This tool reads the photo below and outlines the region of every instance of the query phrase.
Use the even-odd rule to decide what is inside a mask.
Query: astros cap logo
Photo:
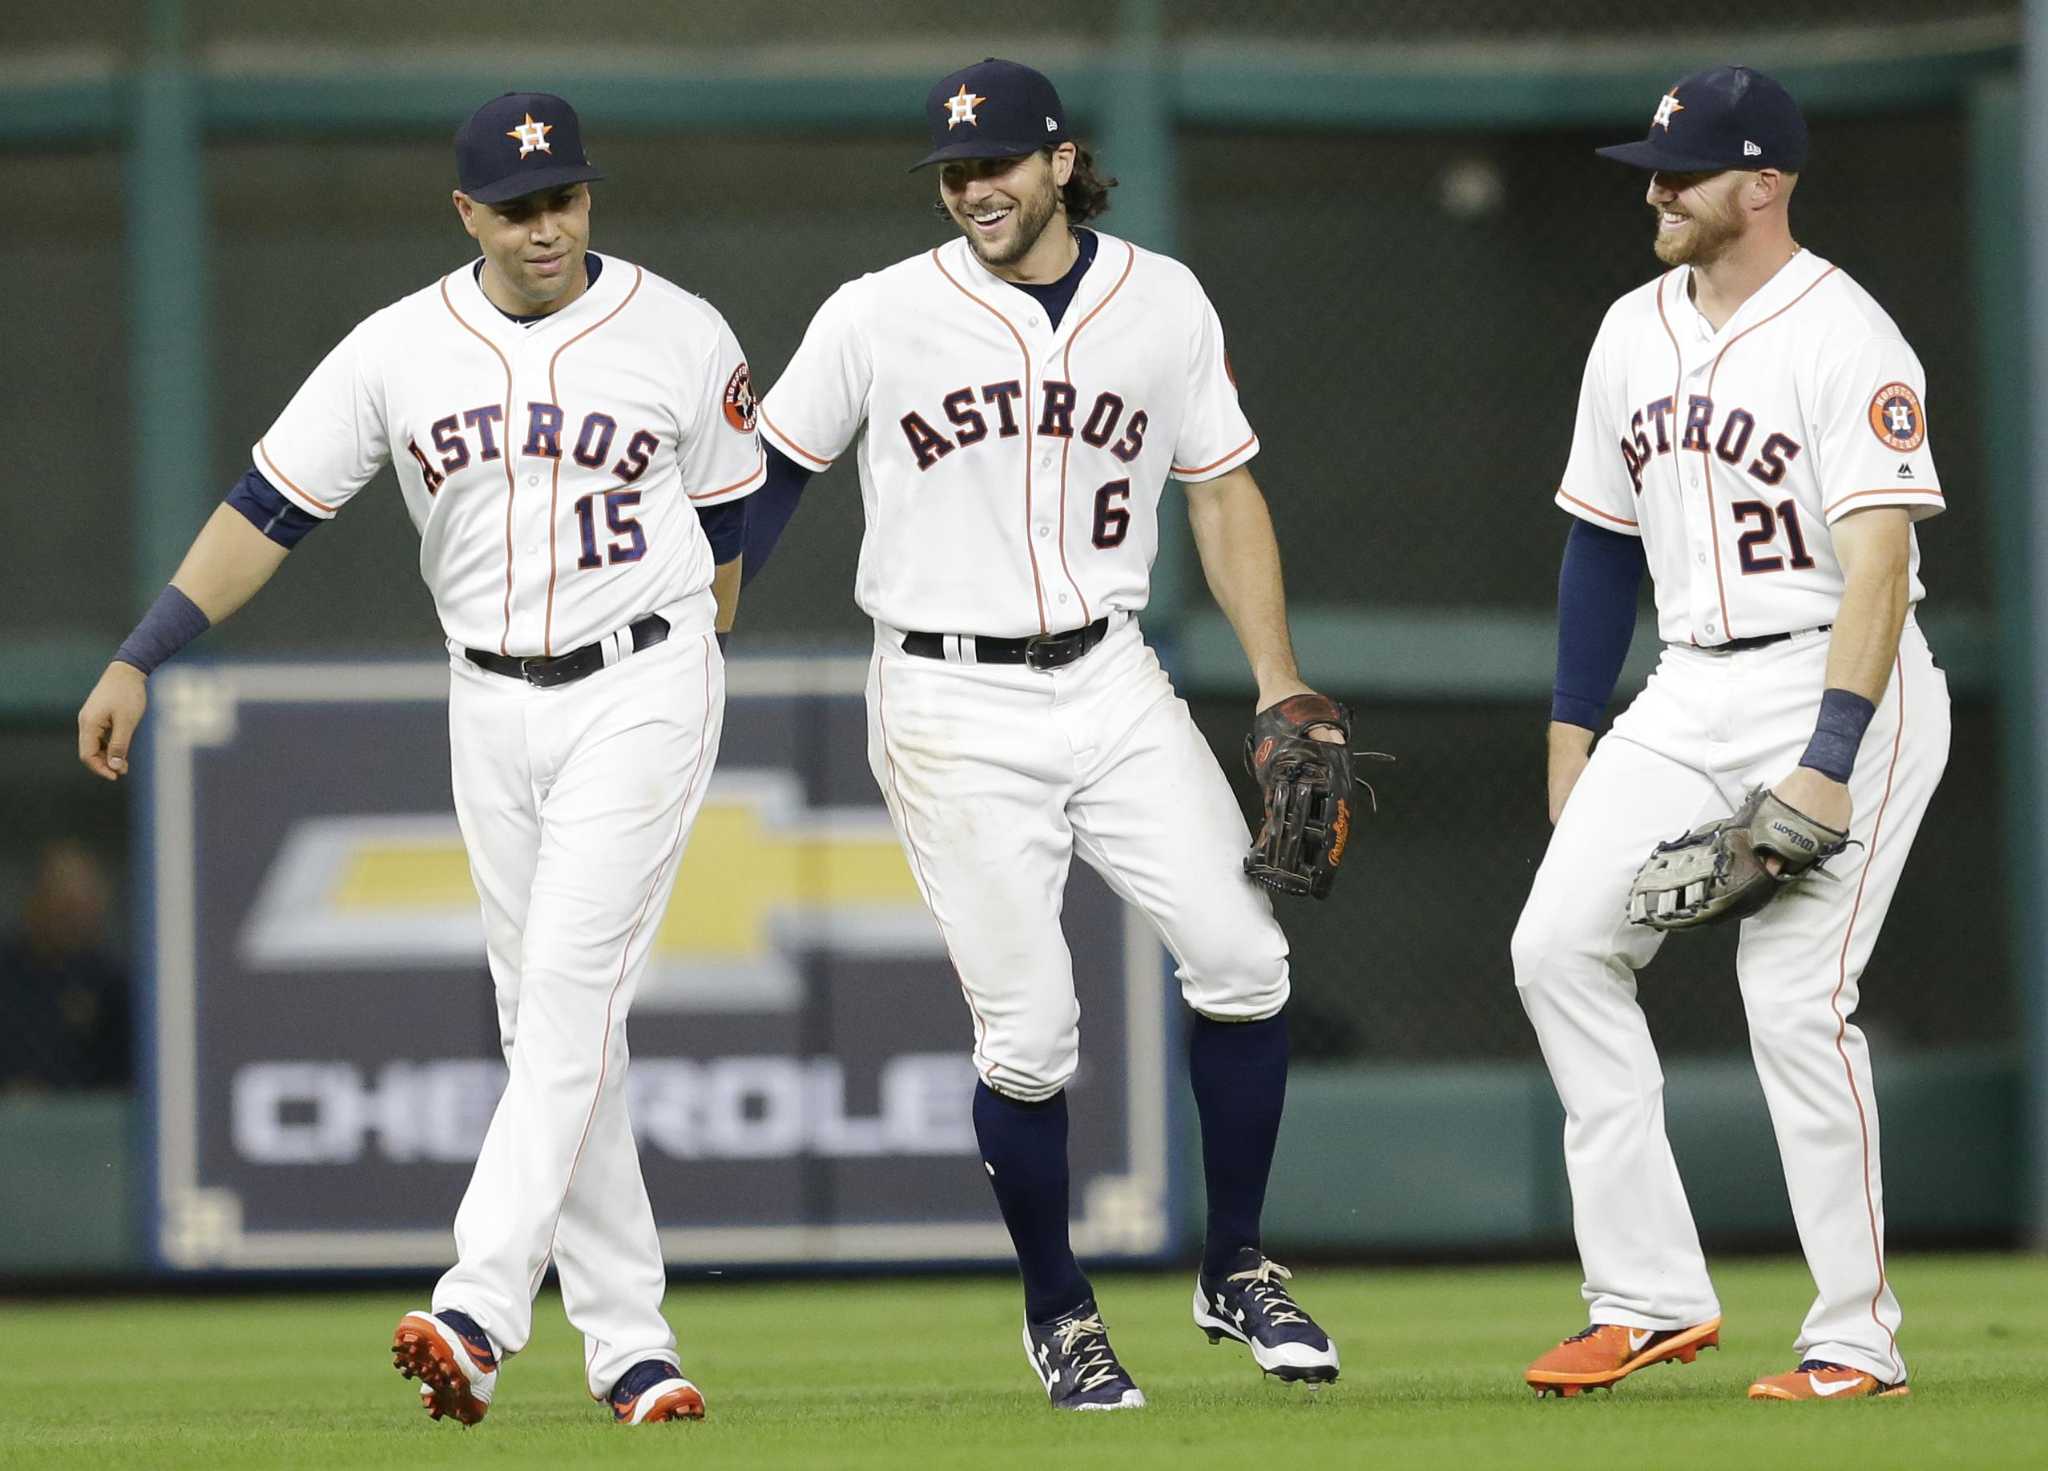
[[[552,129],[552,125],[534,120],[529,112],[524,115],[522,123],[507,132],[506,136],[513,138],[520,143],[520,157],[524,158],[534,151],[552,154],[552,148],[545,137]]]
[[[949,112],[948,130],[962,122],[979,127],[975,108],[989,99],[970,93],[966,85],[962,84],[958,93],[946,99]]]
[[[1672,116],[1677,112],[1685,110],[1683,105],[1677,100],[1675,89],[1661,97],[1652,121],[1652,126],[1662,126],[1668,133]]]

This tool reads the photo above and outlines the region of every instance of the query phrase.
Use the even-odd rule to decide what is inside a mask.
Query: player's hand
[[[129,747],[147,705],[147,677],[133,666],[117,660],[109,664],[78,714],[78,755],[86,768],[107,781],[116,781],[127,772]]]
[[[1547,760],[1548,819],[1553,826],[1558,822],[1569,796],[1589,762],[1594,733],[1580,726],[1553,721],[1548,727]]]
[[[1777,798],[1813,821],[1845,833],[1850,830],[1853,806],[1848,785],[1833,780],[1810,767],[1800,766],[1773,786],[1772,791]],[[1764,864],[1771,873],[1777,874],[1780,864],[1774,856],[1765,855]]]
[[[1255,707],[1255,713],[1270,709],[1281,701],[1296,695],[1318,693],[1298,679],[1261,683]],[[1318,727],[1309,733],[1311,738],[1324,742],[1341,744],[1345,738],[1342,733],[1327,727]]]

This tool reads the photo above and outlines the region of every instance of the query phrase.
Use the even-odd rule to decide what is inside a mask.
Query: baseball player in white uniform
[[[395,1331],[394,1358],[433,1417],[477,1423],[491,1403],[499,1361],[527,1344],[533,1296],[553,1260],[570,1320],[585,1334],[588,1389],[627,1424],[702,1416],[704,1399],[678,1368],[675,1337],[660,1312],[666,1273],[626,1111],[626,1019],[719,745],[725,684],[714,627],[730,623],[747,497],[764,475],[746,366],[732,332],[709,304],[632,263],[587,252],[592,179],[575,112],[559,97],[523,92],[485,103],[458,132],[456,209],[483,255],[363,321],[316,369],[253,449],[254,466],[201,532],[166,592],[110,665],[80,714],[81,758],[101,776],[118,777],[144,706],[146,673],[199,632],[235,611],[272,575],[295,540],[336,513],[388,463],[394,465],[450,650],[453,793],[480,898],[509,1075],[455,1224],[457,1258],[425,1311],[407,1314]]]
[[[1204,1132],[1211,1223],[1194,1310],[1204,1331],[1246,1343],[1264,1370],[1313,1383],[1336,1377],[1337,1349],[1284,1289],[1287,1272],[1259,1252],[1257,1227],[1285,1089],[1288,947],[1264,894],[1242,871],[1248,833],[1227,781],[1140,632],[1165,480],[1182,480],[1204,569],[1257,674],[1261,708],[1304,691],[1288,642],[1277,550],[1264,500],[1246,465],[1260,445],[1239,407],[1215,310],[1182,264],[1080,225],[1106,207],[1108,186],[1072,139],[1053,84],[1031,68],[994,58],[945,77],[926,101],[941,204],[962,237],[845,285],[824,303],[761,413],[771,463],[770,544],[805,473],[827,468],[855,445],[866,523],[855,596],[877,630],[868,688],[870,764],[960,979],[972,1024],[977,1139],[1025,1280],[1025,1350],[1055,1407],[1135,1408],[1144,1398],[1113,1352],[1090,1286],[1069,1248],[1066,1086],[1076,1071],[1079,1016],[1059,908],[1075,851],[1150,919],[1174,955],[1192,1018],[1191,1072]],[[768,549],[751,507],[747,562],[751,574]]]
[[[1813,822],[1850,833],[1850,847],[1742,923],[1737,963],[1740,991],[1801,1242],[1819,1292],[1797,1338],[1798,1367],[1753,1383],[1752,1398],[1807,1400],[1907,1393],[1898,1304],[1885,1272],[1878,1125],[1868,1049],[1853,1021],[1861,978],[1949,749],[1948,690],[1913,616],[1923,592],[1914,526],[1944,503],[1928,442],[1922,367],[1890,318],[1847,273],[1795,243],[1786,211],[1808,143],[1797,105],[1775,81],[1743,67],[1722,67],[1683,79],[1659,100],[1646,140],[1599,152],[1648,171],[1656,254],[1673,269],[1613,305],[1590,353],[1558,505],[1576,517],[1560,582],[1559,671],[1548,743],[1552,838],[1511,944],[1517,985],[1566,1111],[1565,1147],[1590,1325],[1532,1363],[1525,1379],[1541,1393],[1574,1394],[1717,1344],[1721,1315],[1663,1124],[1660,1065],[1636,997],[1636,978],[1663,938],[1628,915],[1632,877],[1657,841],[1731,812],[1759,785]],[[1663,652],[1646,691],[1592,744],[1628,644],[1644,564],[1652,577]]]

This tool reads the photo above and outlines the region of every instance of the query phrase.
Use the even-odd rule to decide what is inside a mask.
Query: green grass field
[[[0,1464],[9,1467],[547,1467],[655,1463],[713,1467],[1185,1467],[1545,1468],[1678,1466],[1728,1471],[2037,1466],[2048,1464],[2048,1258],[1916,1256],[1895,1262],[1916,1393],[1904,1401],[1790,1405],[1747,1402],[1749,1378],[1791,1367],[1789,1344],[1810,1292],[1797,1261],[1734,1262],[1716,1271],[1727,1320],[1721,1353],[1644,1371],[1608,1395],[1538,1402],[1518,1380],[1523,1362],[1580,1323],[1575,1272],[1565,1267],[1303,1272],[1295,1285],[1343,1349],[1344,1378],[1319,1394],[1262,1380],[1240,1348],[1210,1346],[1188,1321],[1188,1283],[1180,1274],[1103,1276],[1096,1283],[1120,1351],[1152,1402],[1146,1410],[1107,1416],[1054,1415],[1021,1358],[1015,1287],[995,1279],[676,1287],[667,1300],[688,1371],[706,1392],[711,1414],[703,1423],[620,1430],[583,1394],[580,1349],[551,1294],[539,1304],[535,1342],[503,1372],[491,1415],[473,1431],[428,1421],[387,1361],[390,1328],[414,1299],[376,1294],[0,1303]]]

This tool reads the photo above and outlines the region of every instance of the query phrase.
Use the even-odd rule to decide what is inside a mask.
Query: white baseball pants
[[[724,666],[711,633],[675,631],[668,640],[571,685],[541,690],[456,660],[450,703],[455,802],[482,908],[509,1076],[455,1222],[458,1263],[436,1285],[433,1309],[457,1308],[473,1316],[503,1353],[517,1353],[530,1339],[532,1301],[552,1256],[568,1317],[585,1338],[588,1388],[599,1399],[625,1370],[644,1357],[676,1361],[675,1338],[661,1314],[665,1267],[626,1109],[627,1017],[717,753],[724,703]]]
[[[1788,775],[1804,752],[1823,688],[1829,638],[1817,631],[1765,648],[1724,655],[1669,646],[1647,688],[1597,746],[1557,825],[1511,944],[1517,986],[1566,1111],[1565,1150],[1591,1322],[1666,1329],[1697,1323],[1720,1312],[1663,1123],[1661,1068],[1637,1000],[1636,972],[1654,956],[1662,937],[1625,921],[1625,900],[1634,874],[1655,843],[1730,812],[1750,787]],[[1736,971],[1755,1061],[1774,1125],[1794,1218],[1818,1295],[1795,1342],[1799,1357],[1839,1362],[1896,1383],[1908,1372],[1895,1340],[1901,1311],[1885,1277],[1878,1123],[1866,1040],[1853,1024],[1861,977],[1950,748],[1948,685],[1909,615],[1890,685],[1863,743],[1851,781],[1854,846],[1741,925]]]
[[[880,629],[867,687],[870,762],[921,891],[940,929],[972,1013],[976,1072],[994,1090],[1026,1102],[1046,1099],[1067,1085],[1078,1062],[1079,1012],[1060,915],[1072,856],[1077,850],[1120,896],[1143,911],[1173,955],[1186,1002],[1202,1014],[1228,1020],[1259,1020],[1279,1012],[1289,995],[1287,944],[1265,895],[1241,870],[1250,837],[1225,776],[1134,621],[1125,618],[1086,656],[1056,671],[952,662],[904,654],[899,636]]]

